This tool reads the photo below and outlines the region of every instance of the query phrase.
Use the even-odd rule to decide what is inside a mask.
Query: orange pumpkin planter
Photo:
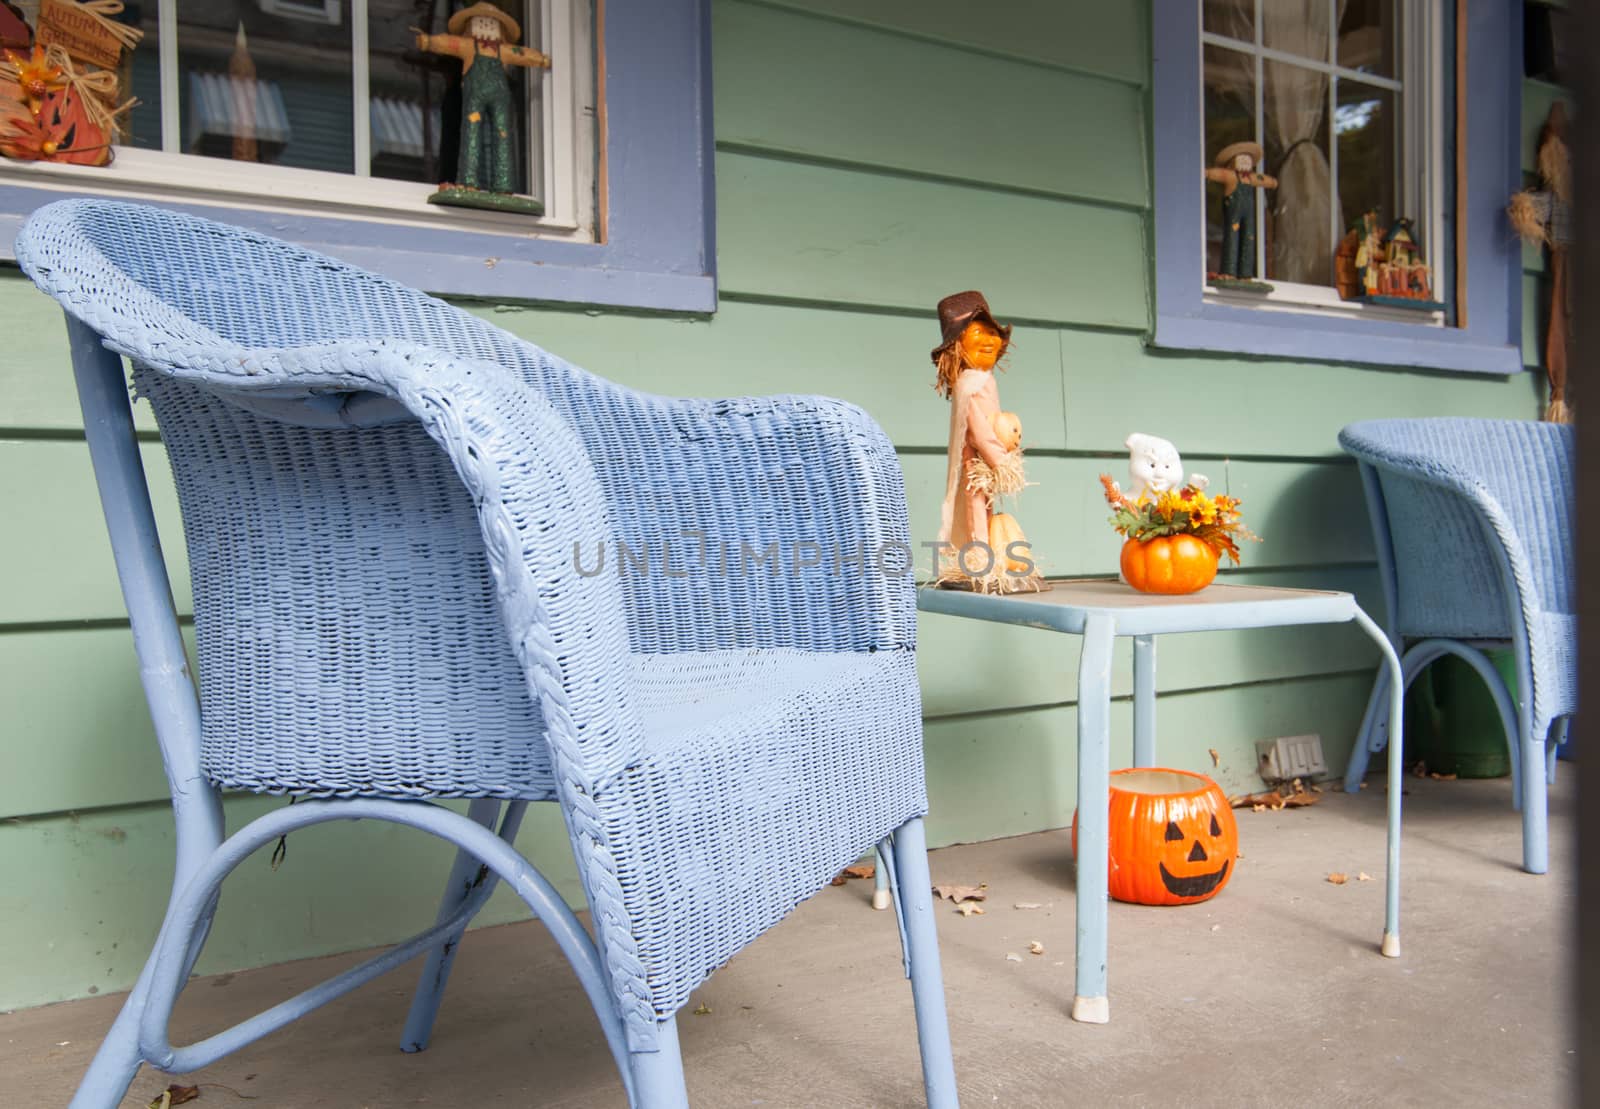
[[[1218,553],[1214,547],[1189,534],[1178,534],[1142,540],[1130,539],[1123,544],[1120,557],[1120,568],[1127,583],[1140,591],[1161,594],[1189,594],[1204,588],[1214,580],[1218,567]]]
[[[1216,895],[1230,880],[1237,853],[1237,824],[1226,798],[1215,782],[1201,774],[1172,769],[1132,768],[1112,772],[1109,805],[1109,895],[1120,901],[1152,905],[1180,905],[1204,901]],[[1077,812],[1072,823],[1073,852],[1077,851]]]

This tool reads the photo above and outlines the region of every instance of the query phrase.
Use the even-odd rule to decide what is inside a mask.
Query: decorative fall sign
[[[1231,878],[1238,847],[1237,823],[1225,795],[1210,777],[1187,771],[1156,768],[1131,768],[1112,772],[1109,800],[1109,850],[1108,893],[1117,900],[1148,905],[1181,905],[1207,900],[1222,890]],[[1077,813],[1072,824],[1073,851],[1077,851]]]
[[[36,35],[38,41],[61,46],[75,62],[112,70],[120,67],[123,50],[137,42],[142,33],[136,28],[119,23],[110,18],[123,10],[121,0],[41,0]]]
[[[121,0],[42,0],[31,49],[22,53],[6,47],[0,65],[0,154],[19,160],[40,160],[102,166],[112,159],[112,142],[119,129],[118,117],[134,105],[131,99],[118,105],[120,81],[117,71],[125,50],[139,41],[142,31],[113,19],[124,9]]]

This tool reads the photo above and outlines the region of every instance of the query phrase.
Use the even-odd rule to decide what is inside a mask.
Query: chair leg
[[[447,938],[430,952],[423,967],[401,1038],[401,1051],[409,1053],[420,1052],[427,1048],[456,952],[465,929]],[[462,848],[457,851],[448,879],[437,917],[439,921],[447,920],[472,893],[483,867],[481,861]],[[491,829],[501,806],[500,800],[480,797],[471,802],[467,816],[477,823]]]
[[[1358,792],[1366,774],[1371,754],[1385,746],[1387,738],[1388,673],[1386,668],[1380,665],[1345,772],[1344,789],[1347,793]]]
[[[669,1017],[657,1025],[657,1051],[630,1051],[630,1066],[634,1082],[632,1109],[688,1109],[688,1101],[675,1017]]]
[[[1545,763],[1546,742],[1530,739],[1523,744],[1522,802],[1523,848],[1523,868],[1531,874],[1545,874],[1548,869],[1547,770]]]
[[[888,869],[885,862],[881,845],[875,852],[874,890],[872,900],[872,906],[874,910],[884,911],[891,907],[891,893]]]
[[[121,1103],[144,1061],[138,1045],[139,1024],[147,989],[147,982],[151,969],[148,963],[97,1051],[70,1104],[70,1109],[113,1109]]]
[[[927,1104],[932,1109],[958,1106],[958,1099],[939,955],[923,819],[914,817],[896,831],[893,838],[896,893],[903,915]]]

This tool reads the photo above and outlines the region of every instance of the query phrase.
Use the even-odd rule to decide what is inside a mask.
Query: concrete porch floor
[[[989,885],[986,915],[964,918],[942,905],[938,921],[957,1070],[964,1105],[1429,1106],[1561,1105],[1573,1100],[1576,1064],[1567,985],[1575,964],[1573,829],[1576,775],[1565,766],[1551,795],[1551,873],[1540,878],[1520,872],[1520,822],[1509,806],[1510,782],[1407,780],[1401,960],[1378,956],[1383,910],[1383,778],[1358,795],[1331,793],[1309,810],[1239,814],[1242,857],[1230,886],[1210,903],[1169,909],[1110,906],[1110,1025],[1092,1027],[1070,1021],[1074,920],[1068,833],[1055,832],[937,850],[931,858],[934,881]],[[415,971],[403,968],[183,1082],[219,1083],[271,1106],[621,1106],[621,1087],[580,990],[540,925],[521,924],[476,931],[464,943],[430,1051],[406,1056],[396,1046]],[[913,1018],[892,916],[869,910],[870,881],[826,889],[713,977],[679,1016],[688,1087],[695,1106],[920,1106],[922,1093]],[[0,1015],[0,1069],[11,1104],[63,1105],[123,998],[111,996]],[[178,1009],[172,1039],[192,1043],[357,960],[344,955],[193,981]],[[145,1069],[124,1104],[142,1106],[174,1080]],[[203,1086],[196,1108],[242,1104],[222,1086]],[[1336,870],[1351,877],[1342,887],[1325,881]]]

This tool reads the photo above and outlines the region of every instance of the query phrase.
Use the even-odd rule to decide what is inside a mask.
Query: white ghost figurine
[[[1183,483],[1183,469],[1181,459],[1174,444],[1162,438],[1141,433],[1132,433],[1124,443],[1130,452],[1130,475],[1132,483],[1128,493],[1129,497],[1136,499],[1147,494],[1153,495],[1181,487]],[[1197,473],[1190,475],[1188,484],[1202,491],[1208,487],[1209,479],[1204,475]]]

